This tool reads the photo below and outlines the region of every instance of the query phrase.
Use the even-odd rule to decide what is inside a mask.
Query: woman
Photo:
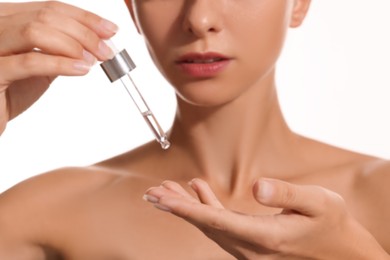
[[[335,148],[295,134],[288,127],[283,118],[278,102],[274,82],[275,64],[281,50],[288,27],[297,27],[303,22],[311,0],[251,0],[245,1],[169,0],[135,0],[126,2],[139,31],[144,35],[149,50],[157,66],[175,89],[178,97],[178,110],[170,133],[171,149],[163,151],[153,142],[122,155],[89,167],[63,169],[28,180],[6,192],[0,198],[0,259],[56,259],[258,259],[389,259],[390,241],[387,220],[390,214],[387,186],[389,164],[379,159]],[[141,196],[158,208],[173,213],[187,221],[154,209],[142,201]]]

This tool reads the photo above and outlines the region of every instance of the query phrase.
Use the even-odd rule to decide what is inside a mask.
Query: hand
[[[96,59],[105,60],[113,56],[112,52],[102,40],[112,37],[117,30],[117,26],[96,15],[73,6],[55,1],[48,2],[14,3],[0,3],[0,134],[2,133],[8,121],[21,113],[37,100],[47,89],[53,80],[59,75],[74,76],[85,75],[96,61]]]
[[[199,198],[192,196],[177,183],[169,181],[163,182],[161,186],[148,189],[144,198],[155,205],[159,209],[170,212],[194,225],[228,252],[239,259],[287,259],[339,259],[389,259],[389,257],[372,236],[347,212],[345,202],[338,194],[317,186],[299,186],[276,180],[266,179],[257,181],[253,187],[253,194],[258,203],[270,207],[284,209],[277,215],[248,215],[232,211],[224,208],[206,182],[199,179],[195,179],[189,184]]]

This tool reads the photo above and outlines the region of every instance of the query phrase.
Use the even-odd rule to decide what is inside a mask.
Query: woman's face
[[[306,13],[310,0],[132,0],[132,2],[127,2],[138,29],[143,34],[152,57],[158,68],[173,86],[180,97],[190,103],[201,106],[212,106],[221,105],[233,100],[250,88],[259,84],[273,69],[282,47],[288,26],[298,26]]]

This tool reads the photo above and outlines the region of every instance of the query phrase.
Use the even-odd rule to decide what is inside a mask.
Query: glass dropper
[[[164,150],[168,149],[170,147],[170,143],[167,138],[166,134],[160,125],[149,107],[146,102],[132,78],[131,79],[130,72],[137,67],[126,50],[118,51],[117,49],[111,41],[107,40],[106,43],[111,48],[114,53],[114,57],[100,64],[102,68],[111,82],[115,82],[119,79],[129,95],[135,104],[147,124],[151,130],[156,139]]]

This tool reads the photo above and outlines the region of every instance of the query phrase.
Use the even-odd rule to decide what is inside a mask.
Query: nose
[[[202,38],[211,33],[216,33],[222,30],[223,24],[222,16],[223,8],[221,4],[222,0],[188,0],[185,5],[183,23],[183,29],[197,37]]]

